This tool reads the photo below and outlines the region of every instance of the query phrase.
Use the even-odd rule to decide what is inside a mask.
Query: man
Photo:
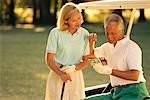
[[[98,73],[110,75],[110,81],[113,88],[109,94],[96,96],[94,97],[88,98],[88,100],[142,100],[147,96],[149,95],[145,85],[145,80],[143,75],[142,66],[142,53],[140,47],[128,37],[124,35],[124,24],[122,19],[119,15],[115,14],[111,14],[106,18],[104,22],[105,34],[107,38],[108,42],[104,44],[97,48],[93,49],[93,45],[96,39],[94,35],[89,37],[91,53],[94,51],[94,55],[98,58],[103,57],[101,58],[106,59],[107,62],[104,66],[101,62],[93,64],[93,67]]]

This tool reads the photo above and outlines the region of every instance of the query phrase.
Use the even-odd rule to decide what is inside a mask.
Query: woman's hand
[[[67,82],[68,80],[71,81],[72,81],[71,78],[71,76],[67,73],[63,72],[60,76],[60,77],[63,82]]]
[[[89,42],[89,46],[90,52],[88,56],[88,58],[92,59],[95,58],[94,51],[94,45],[96,40],[97,42],[97,35],[95,33],[91,33],[88,37]]]
[[[91,52],[88,56],[89,59],[95,59],[96,58],[94,54],[92,53]]]
[[[93,42],[97,41],[97,37],[96,33],[91,33],[91,35],[90,33],[88,37],[89,43],[93,43]]]

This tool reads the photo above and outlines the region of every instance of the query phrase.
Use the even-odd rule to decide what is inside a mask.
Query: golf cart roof
[[[132,12],[132,14],[131,14],[129,23],[126,35],[129,36],[130,36],[131,31],[134,19],[134,15],[136,11],[136,9],[139,9],[150,8],[150,0],[103,0],[99,1],[95,1],[91,2],[79,3],[78,6],[82,9],[133,9]]]
[[[138,9],[150,8],[150,0],[101,0],[99,1],[87,2],[83,3],[79,3],[79,7],[82,9],[131,9],[135,8]]]

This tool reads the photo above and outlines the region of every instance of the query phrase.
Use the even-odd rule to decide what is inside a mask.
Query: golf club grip
[[[61,99],[59,100],[63,100],[64,91],[65,87],[65,82],[63,82],[62,90],[61,95]]]

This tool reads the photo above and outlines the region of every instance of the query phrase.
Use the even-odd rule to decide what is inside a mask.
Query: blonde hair
[[[122,30],[123,29],[124,31],[124,24],[123,20],[119,15],[115,14],[110,14],[112,15],[107,16],[104,21],[104,27],[106,30],[106,26],[110,24],[112,22],[116,22],[118,27],[118,30]]]
[[[81,17],[81,21],[82,19],[81,23],[83,23],[83,18],[81,13],[81,9],[75,4],[70,2],[71,3],[67,3],[61,8],[59,16],[57,21],[57,25],[58,29],[61,29],[59,30],[64,31],[68,29],[68,24],[65,22],[68,21],[69,18],[77,13],[80,13]]]

